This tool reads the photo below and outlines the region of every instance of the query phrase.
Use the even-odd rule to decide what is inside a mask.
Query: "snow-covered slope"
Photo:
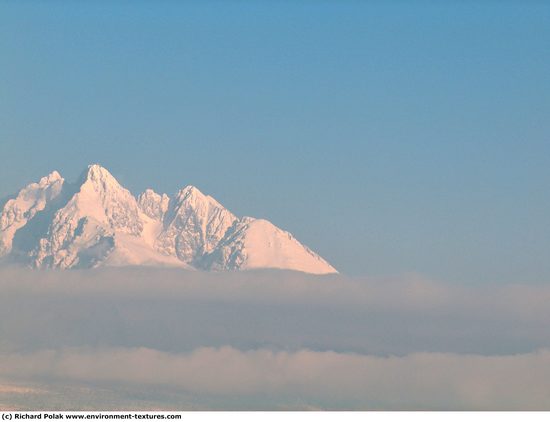
[[[164,230],[159,237],[156,246],[161,252],[167,255],[175,255],[182,261],[193,264],[215,248],[224,236],[227,230],[237,218],[210,196],[205,195],[193,186],[188,186],[178,192],[170,202],[168,211],[164,220]]]
[[[213,252],[203,258],[203,266],[210,269],[223,270],[266,268],[291,269],[315,274],[332,273],[337,272],[328,262],[299,242],[288,232],[282,230],[275,226],[267,220],[245,217],[232,227]]]
[[[28,221],[45,208],[47,204],[58,196],[62,189],[64,180],[56,170],[45,177],[41,178],[38,183],[33,183],[22,189],[16,197],[6,202],[0,215],[0,256],[6,255],[11,251],[13,239],[17,231],[25,226]]]
[[[210,196],[205,195],[193,186],[184,187],[173,198],[147,189],[137,199],[104,168],[96,164],[88,167],[76,184],[66,184],[57,171],[25,188],[13,199],[7,201],[0,215],[0,256],[15,257],[36,268],[88,268],[103,265],[166,265],[209,270],[240,270],[256,268],[279,268],[315,273],[329,273],[337,271],[320,257],[295,239],[291,234],[280,229],[267,221],[247,217],[239,219]]]
[[[143,193],[139,195],[138,200],[138,204],[141,210],[149,217],[155,220],[162,221],[163,218],[168,208],[169,200],[168,195],[164,194],[160,195],[155,192],[151,189],[146,189]]]
[[[160,231],[160,223],[156,224],[141,211],[136,200],[130,192],[121,186],[107,170],[98,165],[91,165],[82,176],[73,195],[64,207],[56,212],[48,230],[48,236],[40,240],[38,245],[31,255],[33,267],[71,268],[76,267],[93,267],[104,263],[113,265],[182,264],[177,261],[155,251],[152,247],[153,239]]]

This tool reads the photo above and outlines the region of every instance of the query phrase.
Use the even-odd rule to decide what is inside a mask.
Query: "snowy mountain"
[[[193,186],[188,186],[178,192],[170,202],[163,221],[164,229],[156,241],[156,249],[167,255],[174,255],[184,262],[195,265],[202,257],[215,249],[229,228],[237,221],[236,217],[210,196],[206,196]]]
[[[8,200],[4,206],[0,218],[0,256],[4,255],[10,252],[12,248],[12,243],[17,230],[25,226],[29,220],[33,218],[38,212],[43,211],[47,204],[58,196],[61,191],[64,181],[61,177],[58,172],[54,171],[49,175],[40,179],[39,183],[33,183],[22,189],[16,197]]]
[[[14,197],[4,203],[0,216],[0,257],[38,268],[91,268],[103,265],[121,266],[130,265],[175,266],[190,269],[213,270],[243,270],[259,268],[287,269],[319,274],[337,272],[328,262],[299,242],[289,233],[278,228],[268,221],[249,217],[238,218],[214,199],[192,186],[184,187],[172,197],[148,189],[136,198],[126,189],[102,166],[90,165],[75,184],[66,183],[57,171],[24,188]]]
[[[289,233],[278,228],[267,220],[244,217],[231,226],[213,251],[202,257],[201,265],[205,268],[219,270],[265,268],[275,268],[298,269],[303,272],[314,273],[327,273],[336,271],[324,259],[299,242]]]

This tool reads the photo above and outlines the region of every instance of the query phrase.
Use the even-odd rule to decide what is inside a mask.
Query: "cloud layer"
[[[545,409],[550,391],[550,286],[540,285],[457,286],[409,276],[392,279],[351,279],[340,276],[316,276],[278,271],[214,274],[170,270],[125,268],[90,271],[41,272],[3,267],[0,271],[0,378],[15,389],[38,384],[39,388],[83,383],[120,392],[119,407],[125,403],[122,392],[141,388],[140,397],[151,397],[163,387],[170,398],[161,402],[160,407],[271,408],[487,409]]]
[[[271,398],[271,408],[281,408],[289,398],[298,397],[311,407],[372,409],[548,409],[548,393],[550,389],[550,351],[508,356],[489,356],[423,353],[397,357],[383,357],[302,350],[290,353],[266,350],[240,351],[229,347],[219,348],[200,348],[189,354],[172,354],[149,349],[118,349],[43,351],[25,355],[3,355],[1,376],[16,376],[20,379],[33,378],[107,384],[120,383],[153,387],[157,385],[179,389],[188,394],[211,397],[224,397],[251,408],[255,396]]]

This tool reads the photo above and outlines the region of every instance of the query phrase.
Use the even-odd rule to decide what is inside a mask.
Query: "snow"
[[[157,238],[162,231],[163,227],[162,222],[152,218],[143,213],[141,217],[143,224],[143,230],[139,237],[125,233],[116,233],[114,237],[114,250],[105,261],[103,265],[110,266],[126,266],[131,265],[162,266],[179,267],[189,269],[193,269],[191,267],[174,256],[165,255],[156,250],[154,246]]]
[[[86,268],[108,265],[120,266],[133,265],[173,266],[209,270],[242,270],[258,268],[271,268],[288,269],[312,273],[331,273],[336,271],[331,265],[288,233],[266,220],[246,217],[240,219],[214,199],[193,186],[186,186],[171,197],[146,189],[137,199],[114,178],[110,172],[96,163],[86,169],[76,185],[66,185],[58,172],[54,172],[20,191],[16,198],[7,202],[0,216],[0,256],[12,253],[12,242],[16,233],[37,215],[46,220],[45,230],[36,236],[34,247],[27,251],[15,251],[19,256],[26,254],[30,266],[41,268]]]
[[[221,243],[216,252],[212,256],[210,266],[214,269],[221,269],[225,270],[266,268],[289,269],[316,274],[333,273],[337,272],[334,268],[318,255],[299,242],[289,233],[280,229],[267,220],[244,217],[234,229],[232,233]]]
[[[0,256],[7,254],[11,251],[13,239],[17,231],[26,225],[27,222],[46,207],[48,203],[56,198],[60,193],[63,186],[64,180],[57,171],[54,171],[47,176],[42,178],[38,183],[31,183],[20,191],[16,198],[7,201],[0,215]]]
[[[179,191],[171,201],[164,222],[165,230],[160,234],[156,246],[163,253],[176,256],[183,261],[191,264],[200,259],[203,255],[212,251],[223,237],[228,229],[237,218],[214,199],[202,193],[195,186],[187,186]]]
[[[164,194],[160,195],[155,192],[151,189],[146,189],[143,193],[139,195],[138,200],[138,204],[140,208],[147,216],[156,220],[162,221],[163,218],[168,208],[169,200],[168,195]]]
[[[33,255],[34,259],[33,266],[38,267],[48,266],[63,268],[70,268],[81,264],[79,254],[84,253],[89,260],[88,250],[101,249],[99,245],[104,244],[106,238],[114,239],[115,233],[127,233],[138,237],[144,228],[137,202],[130,192],[122,187],[108,171],[98,165],[91,165],[81,178],[79,190],[75,193],[65,206],[56,212],[48,231],[48,238],[41,241],[38,248]],[[95,257],[100,260],[105,257]],[[97,264],[95,258],[93,265]]]
[[[140,238],[119,232],[115,237],[115,245],[114,249],[107,259],[103,262],[105,266],[127,266],[131,265],[150,266],[162,266],[179,267],[187,269],[191,269],[191,267],[173,256],[166,256],[156,251]]]

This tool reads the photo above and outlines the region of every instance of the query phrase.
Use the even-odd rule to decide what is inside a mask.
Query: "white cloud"
[[[440,283],[413,276],[390,279],[352,279],[340,276],[319,276],[277,271],[212,274],[165,269],[105,269],[94,271],[29,271],[4,267],[0,272],[0,377],[28,382],[94,382],[114,388],[148,386],[144,396],[152,395],[159,385],[187,395],[185,401],[203,407],[234,408],[328,407],[335,408],[459,408],[464,409],[545,408],[550,387],[550,309],[550,286],[517,284],[470,286]]]
[[[1,376],[36,377],[55,380],[138,384],[151,386],[162,385],[180,389],[193,394],[241,399],[246,396],[269,395],[275,405],[282,406],[289,397],[299,397],[306,403],[319,406],[373,409],[549,409],[548,394],[550,390],[550,351],[508,356],[488,356],[422,353],[399,357],[384,357],[303,350],[289,353],[264,350],[240,351],[230,347],[218,348],[201,348],[189,354],[172,354],[144,348],[130,349],[78,350],[44,351],[23,355],[3,355]]]

